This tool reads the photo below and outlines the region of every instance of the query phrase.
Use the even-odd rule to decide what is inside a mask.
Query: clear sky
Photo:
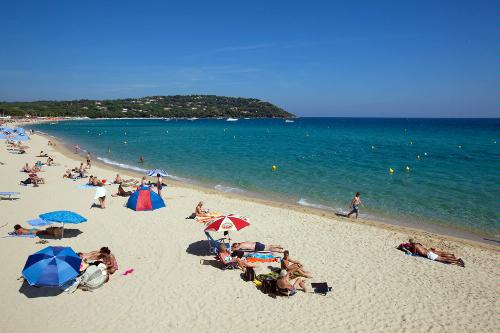
[[[0,2],[0,100],[10,101],[48,99],[110,98],[181,94],[211,94],[260,98],[273,103],[301,116],[328,116],[475,117],[497,117],[499,104],[500,2],[496,0],[446,1],[435,0],[307,1],[254,0],[250,1],[119,1],[21,0]]]

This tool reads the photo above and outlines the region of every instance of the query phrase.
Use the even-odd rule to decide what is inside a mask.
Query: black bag
[[[277,288],[276,280],[272,279],[266,279],[262,281],[261,291],[265,294],[269,294],[271,295],[276,294]]]
[[[255,278],[255,272],[253,268],[249,267],[247,268],[246,269],[243,278],[246,281],[253,281]]]

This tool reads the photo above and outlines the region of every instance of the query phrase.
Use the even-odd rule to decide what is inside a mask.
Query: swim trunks
[[[261,243],[257,242],[255,244],[255,251],[264,251],[265,249],[265,245]]]
[[[427,256],[427,258],[434,261],[435,260],[438,258],[438,255],[432,252],[433,251],[428,251]]]

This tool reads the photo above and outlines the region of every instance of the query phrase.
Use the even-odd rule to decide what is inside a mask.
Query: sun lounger
[[[21,192],[0,192],[0,197],[7,197],[8,201],[9,200],[15,199],[11,197],[14,196],[21,194],[19,193]]]
[[[230,244],[228,243],[224,243],[225,238],[221,238],[217,240],[216,240],[207,232],[205,232],[209,245],[209,252],[212,254],[217,255],[219,251],[220,244],[225,244],[228,249],[230,249]]]

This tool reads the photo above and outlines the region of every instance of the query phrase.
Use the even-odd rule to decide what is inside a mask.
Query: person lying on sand
[[[118,270],[117,262],[115,256],[113,255],[108,247],[103,247],[98,251],[94,251],[87,253],[78,253],[82,260],[91,261],[102,261],[106,265],[108,274],[112,274]]]
[[[39,155],[35,157],[48,157],[48,154],[43,152],[44,151],[40,151]]]
[[[303,279],[299,278],[293,279],[290,272],[285,271],[287,270],[282,269],[277,280],[276,286],[279,293],[283,295],[290,296],[294,295],[297,291],[297,287],[302,288],[304,292],[308,292]],[[291,282],[294,280],[293,285]]]
[[[455,254],[448,253],[438,249],[434,248],[426,249],[422,244],[418,243],[412,238],[410,238],[408,243],[399,244],[398,249],[416,255],[427,258],[433,261],[436,261],[448,264],[459,265],[457,266],[465,267],[463,260],[460,258],[456,258]]]
[[[264,251],[269,251],[274,252],[283,253],[284,249],[281,245],[273,245],[275,244],[266,245],[259,242],[243,242],[239,243],[233,243],[231,247],[232,251],[240,250],[247,251],[257,251],[255,252]]]
[[[28,164],[27,162],[24,167],[23,166],[22,171],[27,173],[31,173],[31,169]]]
[[[47,161],[46,165],[48,166],[52,166],[53,164],[53,158],[49,156],[47,159]]]
[[[123,197],[127,197],[131,195],[132,193],[132,191],[125,191],[122,186],[121,183],[118,187],[118,192],[114,194],[110,195],[113,197],[121,196]]]
[[[289,257],[289,251],[285,249],[284,254],[284,255],[281,261],[281,270],[285,270],[291,274],[295,272],[299,273],[303,276],[307,278],[311,278],[313,276],[309,273],[311,272],[306,271],[303,269],[303,265],[298,261],[294,260],[293,259]]]
[[[34,228],[29,229],[25,228],[18,224],[17,223],[14,227],[14,232],[18,235],[47,235],[57,237],[61,237],[62,235],[62,227],[49,227],[44,230],[41,230]]]
[[[238,257],[232,257],[230,252],[228,250],[224,244],[220,244],[219,249],[218,257],[220,261],[226,265],[228,265],[232,263],[237,266],[243,271],[244,271],[249,267],[253,268],[256,267],[256,266],[246,262]]]

